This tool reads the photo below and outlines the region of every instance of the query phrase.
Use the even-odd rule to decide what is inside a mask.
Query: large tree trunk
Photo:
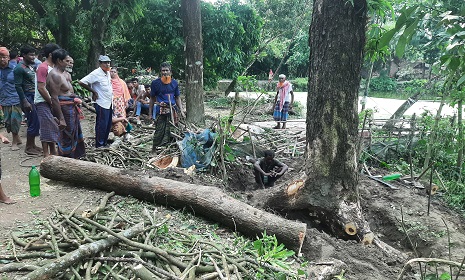
[[[205,125],[204,103],[203,84],[203,49],[202,32],[201,15],[200,0],[182,0],[181,5],[185,46],[186,63],[185,68],[186,77],[185,78],[186,84],[185,88],[186,98],[186,113],[187,121],[201,126]]]
[[[233,229],[253,238],[260,235],[266,230],[267,234],[275,234],[278,240],[289,248],[300,252],[306,231],[306,224],[285,219],[275,215],[255,208],[247,204],[232,198],[224,193],[219,188],[208,186],[201,186],[155,177],[150,178],[142,173],[137,173],[126,170],[114,168],[94,163],[55,156],[49,156],[42,161],[40,168],[41,175],[50,179],[69,182],[77,185],[109,191],[122,195],[130,195],[136,198],[153,202],[192,210],[195,214],[199,214]]]
[[[90,46],[87,57],[87,73],[92,71],[99,66],[98,58],[101,53],[101,55],[105,54],[104,51],[103,39],[107,30],[111,0],[96,0],[95,7],[92,8],[91,15],[91,33]]]
[[[267,201],[268,206],[276,206],[284,210],[297,209],[309,210],[311,215],[317,217],[334,235],[362,240],[370,230],[362,214],[359,201],[356,155],[357,131],[358,124],[357,101],[365,37],[366,14],[367,4],[365,0],[348,1],[344,0],[314,0],[313,15],[310,31],[310,56],[309,95],[307,99],[307,143],[305,169],[306,176],[305,183],[299,188],[280,190]]]

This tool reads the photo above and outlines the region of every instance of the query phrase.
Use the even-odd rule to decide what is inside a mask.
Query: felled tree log
[[[30,280],[55,279],[57,275],[64,272],[69,267],[85,258],[87,258],[107,249],[116,244],[121,240],[116,237],[110,235],[108,238],[96,241],[96,242],[86,244],[81,246],[77,249],[55,260],[48,264],[37,269],[21,278],[21,280]],[[122,232],[122,237],[131,238],[143,232],[144,228],[142,223]]]
[[[306,223],[288,220],[273,214],[255,208],[231,197],[216,187],[197,185],[156,177],[149,177],[140,173],[106,166],[95,163],[54,156],[49,156],[42,161],[40,168],[41,175],[50,179],[68,182],[81,186],[96,188],[107,191],[113,191],[120,195],[130,195],[139,199],[153,202],[162,205],[168,205],[176,207],[189,209],[194,212],[253,238],[260,235],[266,230],[267,234],[275,235],[280,242],[299,253],[306,233]]]

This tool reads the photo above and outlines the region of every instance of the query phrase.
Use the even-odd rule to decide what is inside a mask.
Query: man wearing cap
[[[11,149],[14,150],[19,150],[18,144],[22,144],[19,134],[22,118],[22,113],[20,104],[20,100],[15,88],[14,74],[13,72],[16,65],[16,61],[10,59],[10,54],[8,49],[4,47],[0,47],[0,103],[4,116],[4,121],[7,132],[12,133],[13,139]]]
[[[36,49],[27,45],[20,48],[20,53],[23,59],[14,69],[15,85],[16,90],[21,101],[22,109],[26,116],[27,120],[27,131],[25,153],[31,155],[38,155],[42,153],[42,149],[35,145],[35,138],[39,135],[40,125],[37,114],[37,110],[34,101],[36,86],[35,60],[36,56]]]
[[[288,118],[288,113],[291,108],[294,101],[294,95],[291,82],[286,81],[286,76],[283,74],[279,74],[279,81],[277,84],[277,93],[275,99],[274,106],[273,117],[277,124],[274,128],[279,130],[280,128],[285,129],[286,127],[286,122]],[[281,125],[282,122],[282,127]]]
[[[105,55],[99,55],[99,67],[83,78],[79,82],[80,85],[92,93],[92,98],[96,112],[95,137],[95,147],[103,147],[107,145],[108,136],[110,132],[112,124],[112,103],[113,93],[110,75],[111,61],[109,57]]]

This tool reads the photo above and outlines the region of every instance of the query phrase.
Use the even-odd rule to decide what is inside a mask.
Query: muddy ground
[[[426,257],[448,259],[460,263],[465,255],[465,241],[464,214],[452,210],[445,206],[441,199],[441,191],[432,197],[429,216],[427,214],[428,198],[424,190],[399,185],[399,190],[393,190],[361,175],[360,180],[361,203],[372,230],[378,238],[403,254],[405,258]],[[28,172],[31,165],[39,165],[41,157],[27,157],[22,150],[14,151],[5,143],[1,147],[2,165],[2,185],[5,191],[17,203],[12,205],[0,204],[0,254],[12,254],[12,247],[9,233],[13,230],[35,226],[38,221],[47,217],[57,208],[71,210],[83,200],[80,210],[94,208],[105,193],[98,190],[85,189],[42,178],[42,196],[34,198],[29,196],[28,183]],[[309,227],[302,253],[309,262],[309,279],[317,279],[324,269],[329,270],[333,268],[336,273],[346,279],[362,280],[369,279],[396,279],[406,260],[401,257],[385,253],[376,245],[363,245],[355,241],[345,241],[330,236],[321,229]],[[146,171],[144,176],[158,176],[191,183],[218,186],[239,199],[246,201],[256,194],[251,165],[243,158],[239,158],[237,164],[229,166],[228,175],[229,181],[226,186],[212,174],[199,173],[193,176],[189,176],[177,171]],[[279,183],[284,184],[298,174],[303,163],[303,157],[296,156],[279,158],[291,167]],[[83,123],[84,135],[90,138],[93,134],[93,120],[91,112],[85,112],[87,117]],[[270,105],[264,105],[254,110],[254,117],[249,117],[247,121],[267,119],[264,112]],[[207,108],[210,122],[215,120],[219,114],[226,114],[230,108]],[[420,272],[417,265],[402,279],[420,279]],[[14,279],[18,274],[4,273],[2,279]],[[438,272],[449,271],[448,266],[438,264]],[[385,173],[381,170],[371,169],[373,175]],[[25,144],[25,127],[22,127],[21,135]],[[434,271],[433,267],[429,266],[427,271]],[[465,279],[464,273],[457,279]]]

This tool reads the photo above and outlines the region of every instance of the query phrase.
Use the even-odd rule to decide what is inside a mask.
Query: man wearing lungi
[[[52,61],[55,66],[49,74],[47,78],[47,88],[51,95],[52,103],[53,115],[59,120],[60,136],[57,143],[58,147],[58,155],[73,158],[81,158],[85,153],[85,149],[84,140],[80,123],[80,110],[78,107],[81,101],[74,93],[72,85],[71,75],[69,73],[69,67],[72,67],[72,59],[66,50],[59,49],[52,52]]]
[[[36,51],[33,47],[25,45],[20,49],[20,53],[23,59],[14,69],[15,87],[21,102],[22,109],[27,119],[27,127],[28,125],[26,142],[25,153],[31,155],[38,155],[42,153],[42,149],[35,145],[35,138],[39,135],[40,125],[37,114],[37,110],[34,102],[36,83],[36,75],[34,66],[35,66]]]
[[[288,118],[288,113],[291,108],[294,101],[294,95],[292,85],[289,81],[286,81],[286,76],[283,74],[279,74],[279,81],[277,84],[277,93],[275,99],[274,106],[273,117],[277,124],[274,128],[279,130],[280,128],[285,129],[286,127],[286,122]],[[281,125],[282,122],[282,127]]]
[[[151,86],[151,95],[149,109],[149,116],[153,115],[154,104],[156,104],[157,116],[155,123],[155,129],[153,141],[152,151],[154,151],[156,147],[168,144],[171,140],[171,136],[170,134],[172,125],[176,125],[178,120],[178,112],[184,117],[178,82],[171,77],[171,66],[168,62],[163,62],[160,67],[160,77],[152,81]]]
[[[43,47],[43,53],[46,60],[40,64],[36,71],[37,75],[37,90],[35,94],[34,101],[37,109],[37,113],[40,125],[40,140],[42,144],[44,158],[50,155],[57,155],[56,144],[59,138],[59,133],[58,124],[52,114],[52,99],[46,87],[46,84],[48,73],[53,69],[54,65],[52,61],[52,52],[60,48],[57,44],[49,43]]]
[[[4,116],[4,121],[7,132],[12,134],[12,142],[11,149],[14,151],[19,150],[18,144],[22,144],[19,134],[22,118],[22,112],[20,104],[20,100],[15,88],[14,75],[13,71],[17,63],[13,60],[11,60],[10,54],[8,49],[4,47],[0,47],[0,103]]]
[[[100,55],[99,62],[100,67],[96,69],[79,81],[80,85],[91,92],[92,92],[92,98],[96,112],[95,137],[95,147],[103,147],[107,145],[108,138],[112,125],[112,107],[113,93],[110,75],[111,61],[109,57],[104,55]]]

